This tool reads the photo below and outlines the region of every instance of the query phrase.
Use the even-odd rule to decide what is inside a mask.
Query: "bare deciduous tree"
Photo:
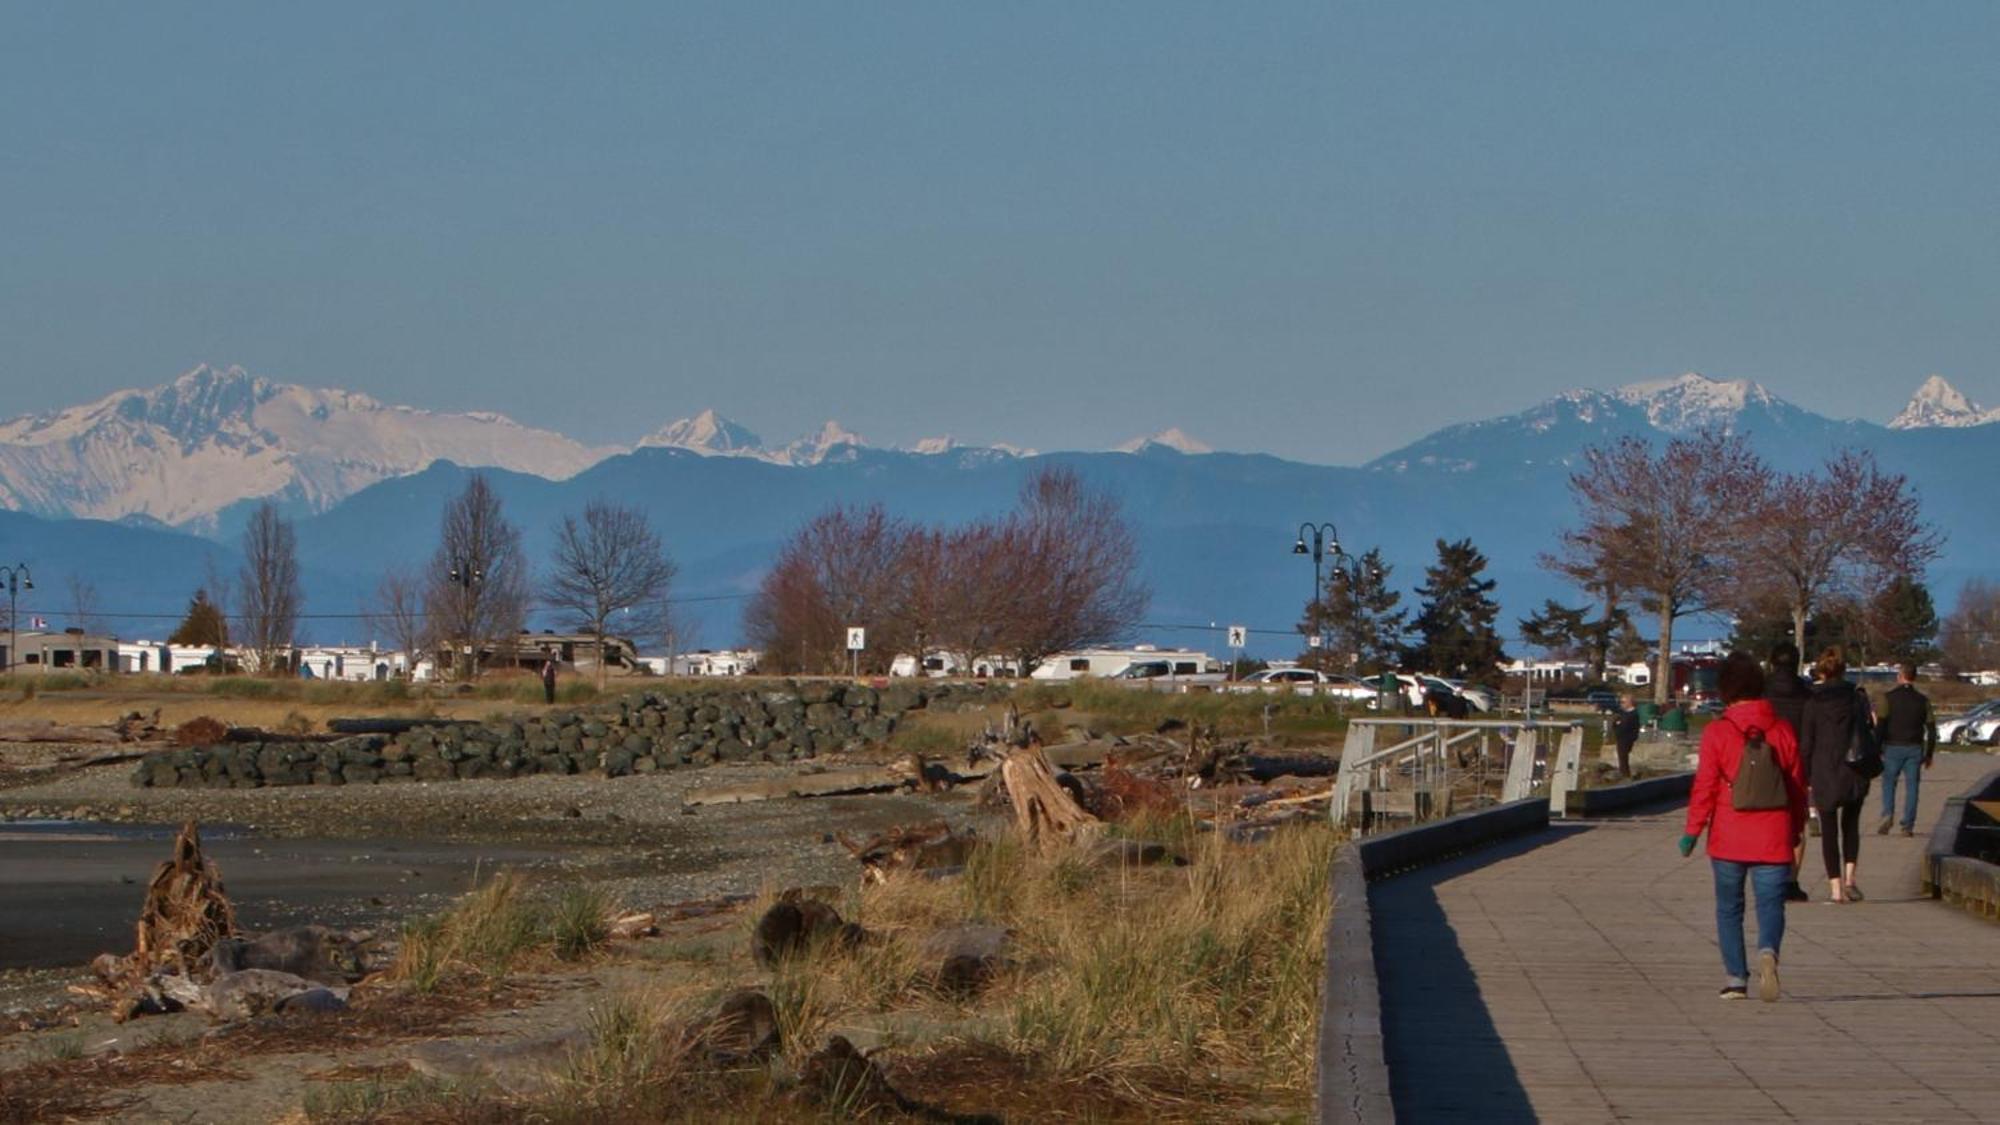
[[[659,537],[640,510],[595,501],[586,506],[581,520],[566,514],[556,532],[553,567],[544,601],[559,611],[570,628],[594,637],[599,655],[596,678],[601,687],[606,676],[605,639],[615,629],[626,638],[655,635],[664,626],[666,594],[676,569],[665,553]]]
[[[95,586],[73,570],[67,577],[67,589],[71,616],[70,625],[92,635],[103,632],[103,622],[98,614],[98,596]]]
[[[424,609],[436,640],[464,653],[462,673],[476,676],[481,651],[488,646],[515,645],[529,602],[527,573],[518,529],[504,517],[501,502],[482,473],[473,475],[462,492],[447,504],[441,519],[440,542],[425,578]]]
[[[982,521],[938,535],[939,545],[926,564],[933,568],[931,580],[937,595],[935,633],[940,647],[952,654],[961,670],[972,669],[982,658],[1018,652],[1026,610],[1019,597],[1034,568],[1028,558],[1024,524],[1019,519],[1010,517]]]
[[[292,523],[279,515],[275,506],[267,501],[256,508],[242,536],[243,562],[239,580],[240,604],[238,615],[242,637],[256,657],[260,675],[281,675],[292,645],[303,600]]]
[[[2000,586],[1983,579],[1971,579],[1961,588],[1954,608],[1944,621],[1940,630],[1939,639],[1945,663],[1956,672],[1973,672],[2000,668]]]
[[[1899,579],[1916,580],[1941,549],[1941,536],[1922,521],[1920,501],[1903,475],[1881,471],[1870,452],[1847,449],[1830,458],[1821,472],[1782,475],[1770,482],[1746,531],[1737,604],[1747,609],[1758,605],[1783,606],[1791,618],[1794,643],[1804,649],[1807,621],[1817,609],[1834,602],[1861,606]]]
[[[1117,498],[1108,492],[1090,488],[1074,469],[1050,466],[1035,473],[1023,486],[1018,514],[1019,532],[1006,538],[1027,569],[1018,586],[1019,615],[1010,646],[1025,668],[1056,652],[1113,641],[1123,637],[1142,617],[1151,595],[1138,577],[1139,551]]]
[[[1634,437],[1584,451],[1582,466],[1569,480],[1579,507],[1580,525],[1563,533],[1559,551],[1542,562],[1591,589],[1616,589],[1659,619],[1654,686],[1655,701],[1665,703],[1672,689],[1671,657],[1674,622],[1681,617],[1727,604],[1735,592],[1736,572],[1748,523],[1758,508],[1767,471],[1742,437],[1709,431],[1671,441],[1656,455],[1649,443]]]
[[[764,652],[767,671],[825,673],[846,669],[848,661],[844,646],[844,627],[861,626],[870,629],[869,648],[860,664],[869,671],[885,670],[899,641],[896,636],[906,544],[914,529],[904,521],[890,516],[879,505],[866,508],[835,507],[808,522],[782,548],[745,612],[746,632]]]
[[[367,612],[370,623],[394,648],[404,654],[412,673],[423,652],[433,641],[423,608],[423,584],[407,569],[397,568],[387,571],[381,578]]]
[[[896,653],[950,652],[965,668],[990,655],[1014,655],[1025,666],[1058,650],[1118,639],[1142,614],[1149,596],[1136,577],[1138,553],[1115,498],[1089,489],[1071,469],[1047,469],[1027,481],[1016,512],[952,529],[923,528],[887,515],[881,508],[834,508],[807,523],[782,549],[745,613],[746,631],[763,650],[766,671],[828,672],[845,668],[844,626],[868,627],[868,648],[859,664],[868,671],[885,671]]]

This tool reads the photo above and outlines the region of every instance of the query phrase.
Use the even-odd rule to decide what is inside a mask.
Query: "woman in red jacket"
[[[1726,710],[1704,730],[1680,848],[1682,856],[1688,856],[1705,828],[1714,877],[1718,939],[1726,977],[1720,996],[1725,999],[1744,999],[1749,977],[1743,937],[1745,881],[1754,887],[1758,928],[1759,997],[1768,1003],[1779,996],[1778,963],[1785,925],[1784,903],[1793,853],[1806,821],[1806,790],[1795,733],[1764,699],[1764,673],[1756,661],[1745,653],[1731,653],[1720,668],[1718,688]],[[1786,807],[1745,812],[1734,807],[1731,790],[1740,768],[1744,744],[1754,733],[1771,748],[1784,779]]]

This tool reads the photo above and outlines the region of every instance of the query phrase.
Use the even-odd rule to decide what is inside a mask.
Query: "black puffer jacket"
[[[1870,783],[1845,765],[1854,722],[1872,722],[1867,700],[1858,687],[1844,680],[1815,685],[1805,707],[1798,735],[1812,805],[1822,811],[1866,798]]]
[[[1803,732],[1802,727],[1804,708],[1812,693],[1811,685],[1795,673],[1774,670],[1767,679],[1765,699],[1770,702],[1775,712],[1792,726],[1795,734],[1803,745]]]

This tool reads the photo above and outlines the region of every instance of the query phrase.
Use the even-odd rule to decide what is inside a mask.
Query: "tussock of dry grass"
[[[571,887],[554,896],[537,893],[517,874],[504,871],[466,895],[444,913],[407,922],[389,978],[420,992],[432,991],[447,981],[467,976],[500,983],[524,961],[539,957],[576,961],[599,949],[608,941],[610,900],[595,888]]]
[[[995,1028],[970,1040],[1021,1059],[1045,1080],[1113,1085],[1135,1096],[1175,1101],[1190,1072],[1218,1076],[1242,1093],[1304,1104],[1309,1099],[1324,933],[1330,910],[1326,878],[1337,835],[1326,825],[1295,826],[1263,845],[1235,845],[1180,818],[1160,818],[1125,827],[1134,834],[1183,848],[1191,861],[1184,868],[1106,869],[1067,851],[1039,856],[1006,839],[978,847],[962,878],[943,881],[903,878],[861,892],[852,914],[876,939],[853,953],[824,955],[812,963],[810,1009],[864,1022],[872,1015],[932,1006],[949,1011],[961,1005],[936,993],[931,978],[937,968],[922,942],[940,928],[971,922],[1005,926],[1012,936],[1012,965],[963,1013]],[[786,979],[804,967],[788,965],[778,984],[798,988]]]

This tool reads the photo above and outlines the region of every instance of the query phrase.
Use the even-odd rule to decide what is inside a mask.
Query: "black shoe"
[[[1737,985],[1733,985],[1720,988],[1718,995],[1721,1000],[1746,1000],[1748,993],[1747,986]]]
[[[1791,881],[1787,886],[1784,893],[1784,901],[1789,903],[1806,902],[1810,901],[1809,895],[1798,881]]]
[[[1879,820],[1876,826],[1876,834],[1880,836],[1884,836],[1888,834],[1893,822],[1893,817],[1889,815],[1884,815]]]

